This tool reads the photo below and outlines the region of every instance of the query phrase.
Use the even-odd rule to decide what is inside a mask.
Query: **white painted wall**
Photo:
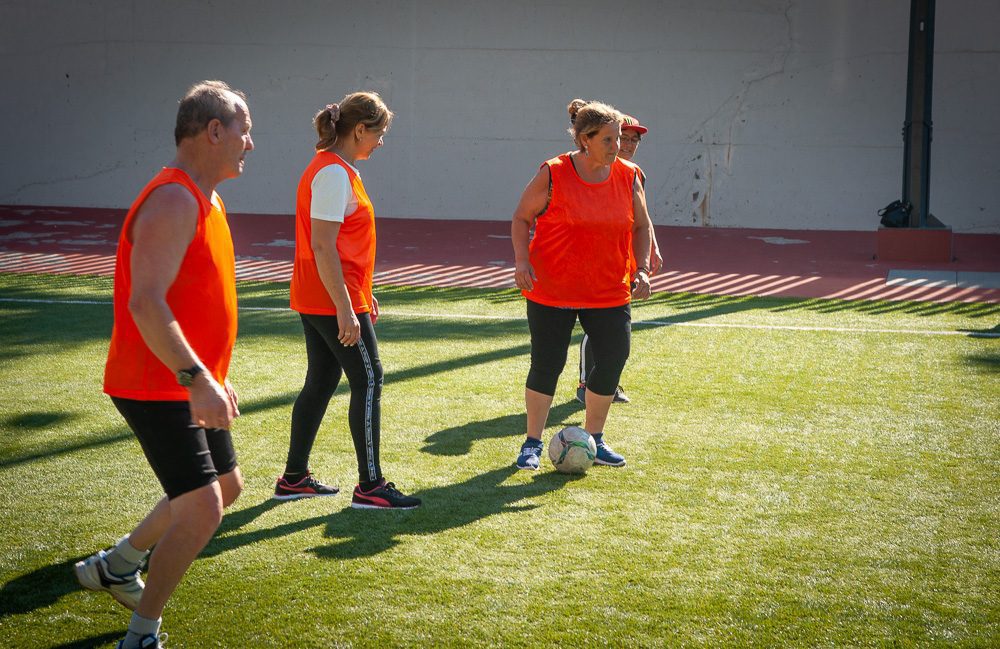
[[[0,204],[125,207],[157,167],[170,160],[176,101],[192,81],[219,77],[249,93],[257,147],[243,177],[220,188],[231,212],[291,213],[297,177],[311,155],[313,111],[353,89],[373,88],[398,112],[385,146],[361,168],[380,215],[393,217],[508,219],[521,190],[541,161],[570,148],[564,105],[574,97],[603,99],[636,116],[651,128],[636,157],[647,172],[655,222],[662,224],[789,228],[875,229],[875,210],[900,194],[908,12],[906,0],[672,0],[663,2],[382,0],[366,3],[271,1],[12,0],[0,3],[1,87]],[[957,231],[1000,232],[1000,53],[995,27],[1000,24],[1000,4],[994,0],[938,2],[931,211]]]

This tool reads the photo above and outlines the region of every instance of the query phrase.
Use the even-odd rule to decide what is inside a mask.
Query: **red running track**
[[[654,291],[817,298],[949,301],[1000,303],[1000,289],[917,280],[902,284],[886,282],[890,271],[947,271],[951,273],[1000,273],[1000,234],[954,234],[954,261],[947,263],[888,263],[875,260],[875,231],[764,230],[656,226],[656,231],[665,259],[664,267],[652,282]],[[379,218],[376,283],[426,286],[511,287],[513,262],[508,221],[440,220]],[[110,275],[113,271],[116,242],[124,210],[110,209],[17,206],[0,206],[0,272],[21,272]],[[286,281],[290,278],[294,241],[294,218],[289,216],[233,214],[230,219],[237,255],[237,278],[244,280]]]

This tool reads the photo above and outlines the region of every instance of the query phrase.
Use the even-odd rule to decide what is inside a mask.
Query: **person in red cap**
[[[621,129],[620,146],[618,157],[631,162],[643,135],[648,132],[648,128],[639,123],[638,119],[624,113]],[[576,390],[576,399],[581,403],[585,403],[585,396],[587,379],[594,367],[594,357],[590,338],[585,332],[580,347],[580,360],[579,364],[580,376],[578,386]],[[651,274],[655,274],[662,264],[662,260],[654,229],[650,227],[651,245],[650,259],[651,269]],[[626,403],[631,401],[620,384],[614,394],[613,403]],[[637,167],[641,183],[645,186],[646,178],[641,169]]]

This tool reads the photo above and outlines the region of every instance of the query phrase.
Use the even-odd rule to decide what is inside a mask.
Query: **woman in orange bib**
[[[359,480],[352,497],[352,507],[368,509],[413,509],[421,500],[403,494],[383,478],[379,461],[381,396],[383,375],[373,326],[378,316],[378,303],[372,293],[376,238],[374,210],[355,165],[380,147],[393,115],[376,92],[358,92],[347,95],[339,104],[331,104],[317,113],[313,121],[319,136],[316,153],[302,175],[297,191],[295,260],[291,285],[291,308],[300,314],[304,330],[308,366],[305,384],[293,407],[290,446],[284,473],[277,481],[274,498],[280,500],[335,495],[339,489],[320,483],[309,471],[308,463],[312,446],[329,402],[342,376],[346,374],[350,387],[349,425],[358,460]]]
[[[565,366],[568,345],[577,318],[593,344],[595,365],[587,380],[585,428],[597,443],[597,464],[622,467],[626,460],[604,441],[604,427],[616,387],[630,351],[631,299],[649,297],[650,224],[638,167],[618,157],[623,116],[611,106],[593,101],[578,108],[570,131],[579,149],[546,161],[524,191],[512,220],[512,237],[515,259],[515,282],[527,300],[527,315],[531,339],[531,365],[526,383],[527,436],[515,463],[521,469],[538,469],[542,446],[541,439],[559,375]]]

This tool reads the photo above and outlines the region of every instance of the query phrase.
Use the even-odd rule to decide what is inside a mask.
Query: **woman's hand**
[[[514,276],[516,287],[529,291],[533,290],[533,284],[537,279],[533,268],[528,261],[516,263]]]
[[[372,309],[370,315],[373,326],[375,324],[379,316],[379,304],[377,299],[372,295]]]
[[[662,266],[663,259],[657,242],[654,236],[652,243],[651,251],[650,255],[651,269],[650,275],[656,274]]]
[[[649,297],[651,293],[651,290],[648,272],[644,269],[639,269],[633,281],[633,286],[631,294],[634,299],[645,299]]]
[[[338,341],[345,346],[352,346],[356,344],[360,338],[360,324],[356,316],[353,311],[338,310],[337,314],[337,318],[339,330],[338,337]]]

